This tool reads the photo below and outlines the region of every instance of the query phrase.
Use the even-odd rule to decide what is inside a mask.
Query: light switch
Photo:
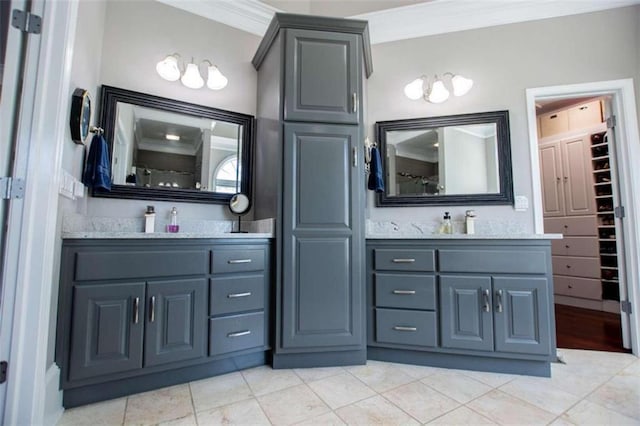
[[[527,197],[525,196],[515,196],[514,209],[517,211],[526,211],[529,207],[529,202]]]

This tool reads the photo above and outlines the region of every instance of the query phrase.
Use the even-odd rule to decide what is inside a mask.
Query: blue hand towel
[[[375,147],[371,148],[371,153],[370,172],[368,182],[368,189],[373,190],[376,192],[381,193],[385,191],[384,184],[382,165],[380,154],[379,150]]]
[[[110,191],[111,187],[111,169],[109,155],[109,149],[103,136],[96,134],[92,139],[89,154],[85,164],[85,168],[82,180],[83,184],[93,189],[98,189]]]

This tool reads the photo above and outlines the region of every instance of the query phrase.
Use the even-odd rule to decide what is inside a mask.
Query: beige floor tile
[[[193,410],[189,386],[186,384],[156,390],[131,396],[128,399],[125,417],[125,424],[129,425],[138,424],[155,424],[181,418],[192,414]]]
[[[498,390],[494,390],[467,404],[468,407],[493,421],[505,425],[525,424],[538,425],[546,425],[555,419],[556,415],[536,407],[526,402]]]
[[[285,425],[297,423],[326,413],[330,411],[326,404],[306,385],[303,384],[275,392],[259,397],[258,401],[272,423],[278,425]]]
[[[63,415],[58,423],[58,426],[77,425],[120,425],[123,423],[127,398],[118,398],[120,399],[111,400],[87,405],[75,408],[68,409],[64,411]]]
[[[336,414],[345,422],[350,425],[378,425],[382,424],[387,425],[417,425],[419,423],[383,397],[379,395],[336,410]]]
[[[158,426],[197,426],[197,423],[196,418],[194,414],[190,414],[190,415],[178,419],[172,420],[165,422],[159,423]]]
[[[418,380],[423,378],[442,370],[434,367],[415,365],[409,364],[391,363],[391,368],[399,370],[406,374],[414,379]]]
[[[462,406],[430,422],[429,424],[436,425],[460,426],[477,425],[495,425],[496,423],[492,421],[472,410],[464,406]]]
[[[210,410],[203,411],[196,414],[199,426],[228,424],[243,425],[270,425],[269,421],[256,399],[251,399],[237,402]]]
[[[464,375],[456,372],[444,370],[445,371],[428,376],[420,381],[425,384],[460,403],[464,404],[490,391],[492,388],[489,386]]]
[[[577,374],[575,370],[569,369],[562,365],[553,364],[551,382],[555,387],[564,391],[582,398],[586,396],[594,390],[609,380],[611,376],[608,374],[590,374],[583,372]]]
[[[463,370],[455,370],[465,375],[483,383],[493,388],[499,387],[517,378],[522,376],[513,374],[495,373],[475,371]]]
[[[535,378],[518,378],[498,388],[502,391],[508,394],[519,398],[529,403],[554,414],[560,415],[581,399],[577,396],[566,392],[553,386],[551,379]]]
[[[252,398],[253,394],[240,372],[236,372],[193,382],[190,383],[191,391],[194,405],[196,412],[207,410],[240,401]]]
[[[614,374],[622,370],[637,360],[633,355],[624,353],[580,350],[561,349],[560,352],[567,368],[583,374]]]
[[[458,402],[439,393],[421,382],[414,382],[394,389],[383,394],[384,397],[422,423],[425,423],[446,413],[460,406]]]
[[[369,361],[366,365],[362,366],[348,367],[345,369],[355,376],[377,392],[383,392],[414,381],[414,378],[400,370],[387,363],[375,361]]]
[[[309,419],[300,423],[296,423],[296,425],[301,426],[341,426],[346,424],[333,412],[330,412],[323,415]]]
[[[321,367],[319,368],[312,368],[294,369],[294,372],[305,382],[309,382],[322,379],[340,374],[345,372],[344,368],[340,367]]]
[[[557,424],[590,425],[638,425],[638,421],[591,402],[584,400],[577,404],[558,419],[561,423]]]
[[[267,366],[263,366],[242,371],[242,374],[253,392],[256,396],[264,395],[268,393],[284,389],[304,383],[292,370],[282,369],[284,370],[277,370]]]
[[[614,376],[611,380],[600,387],[586,398],[592,402],[601,405],[617,412],[636,419],[640,422],[640,377],[632,376]]]
[[[633,363],[627,367],[618,374],[622,375],[627,375],[640,377],[640,360],[637,360],[637,361]]]
[[[328,377],[324,379],[308,383],[308,385],[332,410],[340,407],[345,406],[360,400],[369,398],[377,393],[364,384],[359,380],[346,372],[335,376]]]

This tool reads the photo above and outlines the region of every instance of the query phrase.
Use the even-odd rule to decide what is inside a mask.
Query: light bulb
[[[156,64],[156,70],[161,77],[166,80],[171,81],[177,81],[180,77],[180,70],[179,70],[177,57],[173,55],[169,55],[164,59]]]
[[[185,71],[181,79],[181,81],[186,87],[194,89],[198,89],[204,86],[204,81],[201,76],[198,67],[195,63],[189,63],[187,66]]]
[[[213,90],[218,90],[222,89],[227,86],[228,80],[220,71],[215,65],[208,66],[208,72],[207,87]]]
[[[452,76],[451,83],[452,83],[454,96],[461,96],[465,94],[472,88],[473,84],[473,80],[463,77],[459,75]]]
[[[449,96],[449,92],[446,88],[441,80],[436,80],[433,84],[427,98],[429,102],[434,103],[441,103],[447,100]]]
[[[424,81],[422,78],[418,78],[405,86],[404,92],[407,97],[412,100],[418,100],[424,96],[424,92],[423,87]]]

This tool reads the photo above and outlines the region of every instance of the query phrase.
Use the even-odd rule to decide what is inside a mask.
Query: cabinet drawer
[[[552,240],[551,244],[552,246],[552,255],[573,256],[596,257],[599,255],[599,246],[598,239],[593,237],[566,237],[561,240]]]
[[[376,309],[376,341],[382,343],[387,343],[434,347],[437,345],[437,321],[435,312],[421,311],[409,311],[390,309]]]
[[[554,275],[554,290],[555,294],[576,297],[598,300],[602,300],[602,288],[601,281],[596,279],[592,279],[573,277]]]
[[[265,249],[223,250],[214,249],[211,253],[212,259],[212,273],[216,274],[220,273],[258,271],[263,270],[265,266],[264,261],[265,253]]]
[[[128,251],[115,249],[111,251],[81,252],[76,254],[75,281],[89,280],[146,278],[155,277],[191,275],[203,275],[208,273],[208,250],[196,250]]]
[[[568,118],[568,114],[566,110],[564,111],[559,111],[545,114],[540,116],[540,136],[541,138],[550,136],[558,133],[567,132],[569,129]]]
[[[585,216],[583,217],[569,217],[547,218],[544,219],[544,228],[546,233],[560,233],[566,236],[597,236],[597,225],[596,216]]]
[[[447,249],[443,250],[439,250],[440,272],[458,272],[511,273],[537,273],[544,274],[547,270],[547,252],[544,250],[500,250],[478,249]]]
[[[375,249],[375,269],[380,270],[422,271],[434,271],[435,263],[435,250],[403,249]]]
[[[265,285],[264,274],[258,275],[248,275],[232,276],[220,278],[220,277],[211,279],[210,302],[210,315],[216,315],[260,309],[264,309],[264,289]]]
[[[600,278],[600,263],[598,258],[583,257],[553,256],[552,259],[553,271],[554,275],[574,276],[588,278]]]
[[[264,312],[254,313],[210,319],[210,346],[209,350],[210,356],[218,355],[250,348],[264,346]]]
[[[602,115],[600,102],[596,100],[575,106],[568,110],[568,121],[570,130],[578,130],[587,127],[596,125],[602,122]]]
[[[431,275],[386,274],[382,273],[375,273],[375,294],[376,306],[381,307],[436,310],[435,276]]]

